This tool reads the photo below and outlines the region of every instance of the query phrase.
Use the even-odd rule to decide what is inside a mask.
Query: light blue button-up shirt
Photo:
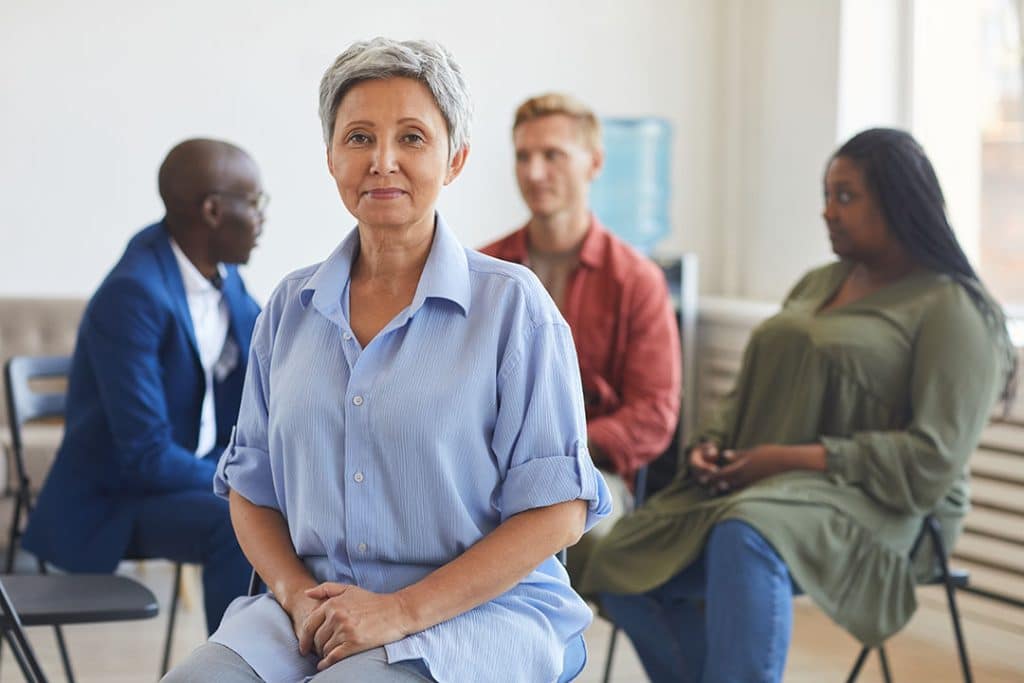
[[[277,287],[256,325],[236,433],[221,460],[214,484],[220,496],[232,488],[253,503],[279,510],[286,517],[294,548],[317,580],[354,584],[371,591],[389,593],[416,582],[458,556],[515,513],[579,498],[588,502],[587,529],[610,511],[609,494],[587,451],[581,383],[570,329],[530,270],[463,248],[438,216],[433,242],[413,300],[363,349],[352,332],[348,312],[350,269],[360,241],[355,229],[325,262],[292,273]],[[437,682],[551,682],[560,676],[566,647],[590,624],[591,611],[570,587],[563,567],[551,557],[505,594],[455,618],[386,646],[389,662],[422,659]],[[300,657],[289,618],[271,596],[236,599],[212,639],[238,652],[266,681],[298,681],[315,673],[316,656]]]

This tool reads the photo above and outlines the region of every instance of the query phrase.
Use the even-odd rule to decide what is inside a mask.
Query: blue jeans
[[[737,520],[727,520],[714,526],[700,558],[661,586],[641,595],[601,594],[601,606],[629,636],[652,682],[725,683],[781,682],[791,635],[793,584],[786,565],[764,538],[752,526]]]

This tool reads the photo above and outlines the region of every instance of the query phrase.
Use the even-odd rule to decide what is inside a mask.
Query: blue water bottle
[[[591,205],[598,218],[617,235],[642,253],[649,254],[656,245],[670,233],[671,124],[663,118],[645,117],[641,118],[602,118],[605,161],[603,170],[591,187]]]

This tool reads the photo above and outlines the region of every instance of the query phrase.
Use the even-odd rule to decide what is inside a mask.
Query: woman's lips
[[[368,191],[366,194],[374,199],[383,200],[395,199],[405,194],[405,192],[396,188],[385,188],[381,189],[376,189]]]

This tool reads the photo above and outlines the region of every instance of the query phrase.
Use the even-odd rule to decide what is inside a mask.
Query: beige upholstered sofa
[[[0,297],[0,366],[10,357],[16,355],[70,355],[73,350],[78,326],[86,303],[85,299],[57,299]],[[28,425],[23,431],[26,453],[26,464],[33,486],[38,489],[43,480],[60,440],[62,429],[54,425]],[[0,447],[2,447],[3,465],[0,469],[0,490],[9,492],[14,483],[14,464],[10,454],[10,436],[8,424],[6,393],[0,402]],[[6,544],[6,534],[11,512],[11,498],[8,494],[0,499],[0,545]]]

